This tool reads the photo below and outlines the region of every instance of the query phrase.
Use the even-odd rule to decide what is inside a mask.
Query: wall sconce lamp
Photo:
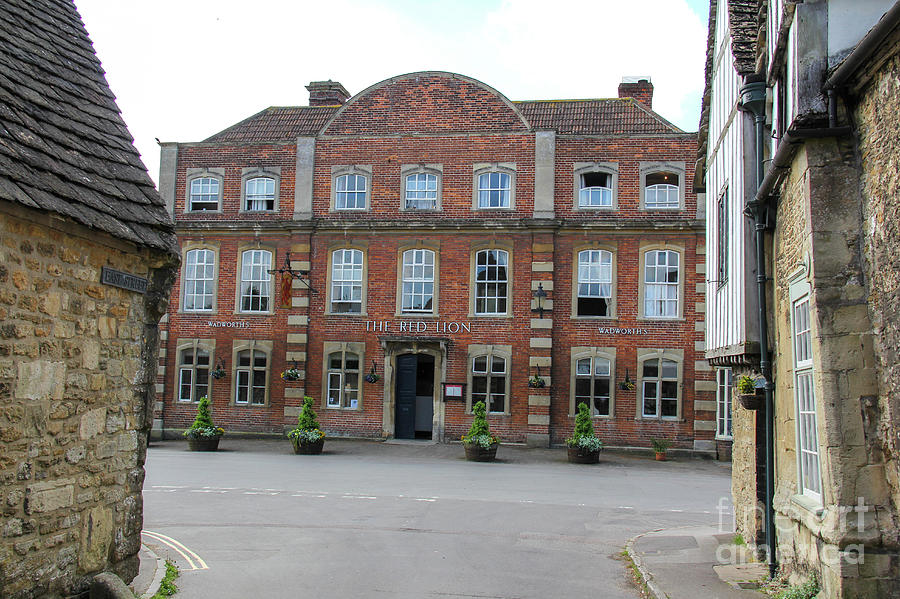
[[[543,288],[542,283],[539,283],[537,290],[533,291],[533,296],[536,300],[537,307],[532,309],[532,312],[539,312],[540,318],[543,319],[544,305],[544,300],[547,296],[547,292]]]

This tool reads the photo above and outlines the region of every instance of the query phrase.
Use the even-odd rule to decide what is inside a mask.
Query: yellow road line
[[[202,570],[209,569],[204,560],[194,552],[176,540],[160,533],[145,530],[141,533],[155,540],[161,542],[175,551],[182,556],[189,565],[191,570]]]

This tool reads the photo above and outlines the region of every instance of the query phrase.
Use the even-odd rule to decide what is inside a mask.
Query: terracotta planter
[[[595,464],[599,462],[600,450],[589,451],[578,447],[567,447],[567,457],[569,463],[584,464]]]
[[[317,455],[322,453],[325,439],[324,437],[314,442],[301,442],[295,439],[291,439],[293,447],[294,453],[300,455]]]
[[[655,460],[658,461],[666,461],[667,457],[665,452],[656,452],[655,455]]]
[[[497,449],[500,443],[495,443],[486,449],[476,444],[464,445],[466,458],[469,461],[487,462],[495,460]]]
[[[216,437],[212,438],[206,438],[188,439],[189,451],[217,451],[219,443],[220,437]]]
[[[738,400],[741,406],[748,410],[758,410],[764,408],[764,397],[755,393],[753,394],[738,394]]]

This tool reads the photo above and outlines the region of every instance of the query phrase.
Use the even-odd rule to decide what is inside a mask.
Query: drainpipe
[[[768,207],[766,201],[762,201],[757,197],[747,204],[747,209],[752,215],[755,230],[757,274],[758,315],[760,358],[760,369],[764,378],[765,400],[765,477],[766,481],[765,498],[765,519],[766,539],[768,550],[768,562],[770,577],[774,577],[777,569],[773,498],[774,494],[774,385],[768,344],[765,251],[764,241]],[[766,84],[763,75],[751,75],[746,78],[747,83],[740,90],[743,107],[753,114],[755,126],[756,168],[756,185],[758,190],[764,179],[764,163],[763,159],[766,92]]]

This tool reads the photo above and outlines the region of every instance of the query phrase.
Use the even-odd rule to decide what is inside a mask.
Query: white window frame
[[[573,387],[574,409],[577,414],[577,407],[579,403],[587,403],[592,416],[598,418],[612,418],[614,414],[614,407],[613,402],[614,394],[613,390],[614,384],[614,358],[604,355],[595,354],[575,356],[573,360]],[[579,380],[589,380],[590,396],[578,395],[577,386]],[[596,393],[598,379],[607,379],[607,395],[603,396]],[[605,398],[607,402],[607,413],[600,413],[596,404],[598,398]],[[586,373],[580,366],[586,361],[588,366]],[[605,365],[605,373],[599,367]]]
[[[334,177],[335,193],[335,210],[345,211],[364,210],[368,209],[369,185],[369,179],[364,173],[345,173]],[[353,205],[350,205],[349,200],[353,198]],[[350,184],[352,180],[352,189]]]
[[[325,407],[334,410],[346,410],[357,411],[362,409],[362,385],[364,353],[359,348],[365,344],[351,343],[353,344],[342,344],[338,347],[326,348],[325,357]],[[347,354],[357,356],[357,367],[353,369],[347,367]],[[333,355],[340,355],[340,368],[332,367],[331,361]],[[355,387],[350,386],[352,378],[356,380]]]
[[[195,340],[185,343],[178,343],[176,356],[177,364],[177,376],[175,394],[176,403],[196,403],[204,395],[210,398],[212,391],[212,378],[210,374],[213,369],[214,357],[214,342]],[[206,382],[205,386],[206,392],[202,394],[199,392],[197,383],[199,376],[198,371],[205,370]],[[200,351],[205,352],[208,360],[205,366],[198,364],[198,355]],[[189,387],[188,398],[184,397],[183,390],[186,383]],[[191,360],[190,364],[186,363],[183,356],[190,352]]]
[[[195,177],[188,182],[188,212],[199,212],[220,211],[221,201],[221,182],[220,178],[208,175]],[[195,208],[194,204],[215,204],[214,208]],[[194,199],[196,198],[207,198],[205,199]]]
[[[511,281],[510,274],[510,252],[504,249],[494,248],[484,248],[476,251],[473,258],[474,271],[473,275],[474,285],[474,302],[473,311],[476,316],[504,316],[509,314],[511,300],[509,294]],[[482,266],[479,262],[481,255],[488,256],[495,253],[495,265],[486,263]],[[485,278],[480,280],[479,273],[483,270],[486,278],[490,273],[492,268],[496,269],[497,277],[492,279]],[[487,303],[491,301],[495,303],[495,310],[479,310],[479,302],[484,301],[484,308],[488,308]],[[491,285],[495,286],[496,292],[492,294],[487,293]],[[500,278],[500,268],[504,269],[505,276]],[[504,309],[499,309],[502,302]],[[501,296],[501,285],[503,292]]]
[[[274,177],[267,175],[259,175],[244,179],[244,186],[243,211],[248,212],[274,212],[277,208],[277,188],[278,180]],[[260,184],[264,186],[262,190],[259,189]],[[271,201],[271,207],[268,206]]]
[[[643,251],[642,268],[642,314],[645,318],[660,319],[680,319],[682,303],[681,299],[683,280],[683,257],[680,251],[666,248],[654,248]],[[673,265],[670,260],[673,255],[677,263],[673,266],[676,277],[674,282],[669,280]],[[666,254],[666,260],[664,264],[659,263],[659,254]],[[664,297],[650,297],[652,289],[655,296],[664,291]],[[659,282],[661,273],[666,280]],[[649,263],[652,257],[653,263]],[[652,272],[653,278],[650,282]]]
[[[339,248],[332,250],[329,277],[329,314],[347,314],[356,315],[364,313],[364,301],[365,289],[364,280],[366,257],[364,251],[358,248]],[[355,305],[358,309],[336,310],[336,306],[346,305],[351,308]],[[345,297],[347,288],[350,294]],[[355,261],[358,255],[360,262]],[[350,256],[350,260],[346,261],[347,256]]]
[[[665,352],[638,350],[638,392],[639,396],[637,401],[638,417],[645,420],[678,421],[682,416],[682,401],[683,357],[676,355],[670,350]],[[656,391],[654,399],[656,404],[653,414],[648,414],[646,405],[648,384],[655,384]],[[663,382],[675,382],[675,397],[662,397]],[[675,401],[675,415],[662,415],[662,401]],[[663,369],[663,361],[669,361],[675,364],[676,376],[664,376]],[[657,373],[655,377],[645,375],[645,364],[651,361],[657,361]]]
[[[659,162],[640,162],[640,209],[646,211],[676,211],[685,209],[686,168],[684,162],[676,162],[663,161]],[[647,177],[657,174],[672,175],[677,177],[677,183],[663,183],[647,185]],[[657,197],[661,191],[665,192],[666,202],[660,202]],[[650,202],[650,194],[652,190],[654,197],[654,201]]]
[[[716,223],[717,229],[716,233],[717,249],[716,253],[717,267],[717,271],[716,280],[719,288],[723,287],[727,282],[729,274],[729,238],[730,234],[729,227],[729,187],[726,185],[720,194],[717,203],[717,208]]]
[[[515,206],[516,168],[515,163],[478,163],[473,165],[473,211],[494,211],[513,210]],[[492,201],[492,194],[496,194],[497,202]],[[496,180],[492,180],[492,175],[497,175]]]
[[[790,284],[791,314],[791,341],[794,383],[794,396],[796,415],[796,448],[798,472],[798,484],[800,494],[810,498],[819,504],[822,504],[822,468],[820,446],[818,438],[818,423],[816,393],[816,382],[812,351],[812,341],[813,337],[812,322],[811,290],[804,273]]]
[[[600,248],[586,248],[578,251],[576,259],[577,269],[575,304],[575,316],[582,318],[608,318],[614,316],[613,305],[613,252]],[[607,313],[603,315],[589,314],[581,314],[579,305],[582,298],[589,299],[607,299]],[[597,290],[597,294],[591,293],[595,285]],[[586,261],[582,259],[587,255],[590,259]],[[598,258],[595,264],[594,257]],[[597,277],[591,276],[596,273]]]
[[[428,171],[422,171],[413,173],[406,174],[404,178],[404,210],[419,211],[435,211],[438,207],[438,203],[440,180],[439,175]],[[425,205],[421,204],[423,201]]]
[[[722,440],[732,440],[733,436],[732,403],[733,405],[733,372],[731,368],[716,368],[716,375],[717,392],[716,403],[716,438]]]
[[[241,252],[241,271],[238,301],[238,312],[245,313],[272,313],[272,278],[268,271],[272,268],[273,258],[273,252],[265,249],[246,249]],[[245,308],[245,299],[249,301],[249,306]],[[258,304],[257,308],[253,308],[254,302]],[[250,262],[246,263],[249,256]]]
[[[405,250],[402,254],[401,275],[401,313],[433,314],[435,306],[435,288],[436,254],[433,250],[426,248],[413,248]],[[421,308],[413,308],[414,298],[421,298]]]
[[[486,413],[499,415],[510,413],[510,374],[512,370],[511,358],[512,352],[511,346],[471,345],[468,348],[468,382],[467,413],[471,413],[473,405],[479,401],[485,401]],[[502,378],[503,382],[503,411],[492,410],[491,396],[500,394],[492,392],[492,381]],[[485,393],[475,394],[475,377],[485,378]],[[503,371],[494,371],[494,359],[503,360]],[[483,357],[485,361],[485,368],[480,370],[476,364]],[[484,395],[484,398],[476,398],[476,395]]]
[[[185,253],[185,267],[182,282],[183,291],[182,312],[195,312],[210,313],[215,309],[217,275],[216,270],[216,253],[212,248],[189,248]],[[203,288],[201,293],[197,293],[197,289],[201,284]],[[204,300],[208,300],[209,304],[207,308]],[[198,301],[203,307],[197,308]],[[202,254],[203,262],[198,260]],[[203,268],[202,277],[199,272]]]
[[[271,354],[257,347],[250,346],[235,350],[234,367],[234,405],[255,407],[267,405],[269,378],[269,374],[271,367]],[[246,377],[246,384],[242,385],[247,389],[247,398],[241,401],[242,379]],[[244,365],[240,364],[241,356],[244,352],[248,354],[250,364]],[[255,382],[257,372],[263,372],[263,382],[261,386]],[[261,367],[256,364],[256,359],[260,356],[265,359],[265,365]],[[262,391],[262,401],[257,400],[257,389]]]

